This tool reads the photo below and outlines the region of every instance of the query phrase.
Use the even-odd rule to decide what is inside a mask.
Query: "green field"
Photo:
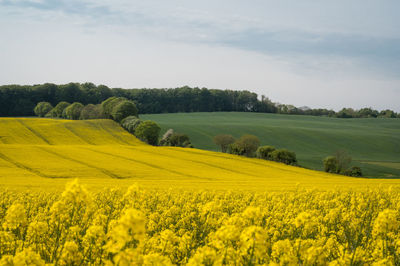
[[[400,162],[400,119],[343,119],[323,117],[252,113],[217,112],[213,113],[186,113],[141,115],[142,120],[155,120],[162,128],[162,133],[171,127],[177,132],[185,133],[189,135],[195,147],[208,150],[219,150],[212,140],[213,136],[224,133],[239,137],[246,133],[255,135],[260,138],[262,145],[272,145],[279,148],[286,148],[296,152],[300,165],[314,169],[322,170],[322,159],[340,149],[346,150],[353,157],[353,164],[362,167],[365,176],[385,178],[400,178],[400,170],[398,166]]]

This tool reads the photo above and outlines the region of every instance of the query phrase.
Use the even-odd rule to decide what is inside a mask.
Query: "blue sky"
[[[345,106],[357,108],[369,106],[379,109],[388,108],[400,111],[400,20],[397,15],[400,11],[400,1],[344,0],[329,1],[319,0],[242,1],[230,0],[177,1],[91,0],[80,1],[22,0],[0,0],[0,84],[34,84],[47,82],[64,83],[72,81],[101,83],[109,86],[126,88],[194,86],[225,89],[246,89],[268,96],[274,101],[302,106],[333,108],[337,110]]]

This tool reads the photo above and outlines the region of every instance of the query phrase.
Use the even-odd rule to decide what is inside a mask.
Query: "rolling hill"
[[[253,134],[260,138],[262,145],[272,145],[278,148],[286,148],[296,152],[300,165],[308,168],[322,170],[322,161],[326,156],[333,155],[337,150],[344,149],[352,156],[354,164],[360,166],[366,176],[384,178],[400,178],[400,119],[343,119],[322,117],[253,113],[217,112],[213,113],[187,113],[165,114],[141,115],[142,120],[154,120],[161,126],[163,131],[173,127],[175,131],[188,134],[196,148],[214,151],[219,150],[211,139],[218,134],[231,134],[237,138],[244,134]]]
[[[110,120],[95,120],[77,121],[33,118],[0,118],[0,187],[11,189],[63,189],[65,183],[72,178],[78,178],[90,187],[99,188],[118,186],[123,187],[136,183],[144,187],[155,188],[224,190],[229,189],[273,191],[292,190],[298,187],[327,189],[332,187],[355,188],[374,186],[378,184],[400,184],[400,180],[374,180],[350,178],[257,159],[253,159],[203,150],[168,147],[155,147],[144,144],[125,131],[116,123]]]

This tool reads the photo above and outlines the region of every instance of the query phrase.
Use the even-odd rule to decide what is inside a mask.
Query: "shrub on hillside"
[[[274,150],[275,152],[275,147],[271,146],[262,146],[257,149],[256,154],[258,158],[267,160],[271,160],[271,154]]]
[[[333,173],[337,173],[337,162],[336,157],[332,156],[327,156],[323,161],[324,171],[326,172]]]
[[[228,152],[232,154],[239,155],[245,155],[245,151],[244,148],[236,143],[235,143],[228,145]]]
[[[177,133],[173,133],[166,142],[167,144],[166,146],[185,147],[193,147],[193,145],[191,144],[189,136],[185,134]]]
[[[257,149],[260,144],[259,138],[253,135],[244,135],[241,137],[232,144],[229,145],[229,152],[233,154],[239,155],[243,155],[249,157],[254,157],[254,155]]]
[[[342,173],[349,169],[352,159],[349,155],[345,150],[338,150],[337,152],[336,150],[335,157],[337,162],[336,173]]]
[[[140,123],[138,127],[136,128],[135,133],[136,136],[143,141],[147,142],[149,144],[154,146],[158,144],[159,134],[161,129],[158,125],[158,124],[153,121],[148,120]]]
[[[272,151],[270,156],[273,161],[280,162],[284,163],[288,165],[297,165],[297,161],[296,154],[286,149],[278,149],[274,151]]]
[[[63,112],[70,104],[70,103],[63,101],[61,102],[60,102],[49,112],[49,116],[55,118],[59,118],[63,117]]]
[[[119,104],[120,102],[128,100],[126,98],[122,97],[115,97],[115,96],[107,99],[101,103],[103,114],[104,114],[106,118],[108,118],[112,119],[112,112],[115,106]]]
[[[355,177],[362,177],[362,172],[360,167],[354,166],[352,167],[350,168],[352,169],[349,169],[345,171],[344,170],[344,175]]]
[[[174,132],[174,130],[172,129],[168,129],[164,134],[161,139],[159,143],[161,147],[162,146],[168,146],[169,144],[169,140],[172,135]]]
[[[39,102],[34,109],[34,113],[38,116],[41,117],[47,116],[45,115],[50,112],[53,108],[53,107],[50,103],[46,102]]]
[[[65,108],[64,112],[65,118],[74,120],[78,120],[80,118],[81,112],[84,107],[81,103],[77,102],[74,102],[74,103],[70,105],[66,108]]]
[[[228,149],[230,144],[231,144],[235,142],[235,138],[231,135],[225,134],[221,134],[214,137],[213,140],[215,144],[221,147],[221,151],[225,153]]]
[[[191,143],[188,135],[179,133],[175,133],[173,129],[170,129],[165,133],[160,141],[160,146],[166,146],[185,147],[193,147]]]
[[[96,105],[92,104],[87,104],[89,105],[84,106],[81,112],[80,119],[84,120],[91,119],[100,119],[105,118],[105,116],[102,111],[102,108],[100,104]]]
[[[132,101],[127,100],[123,101],[120,101],[117,105],[116,104],[112,110],[111,115],[113,119],[114,120],[118,122],[122,121],[125,118],[129,116],[138,116],[138,110],[134,102]]]
[[[136,129],[142,121],[137,117],[135,116],[129,116],[125,118],[121,121],[121,126],[129,132],[133,134],[134,134]]]
[[[360,167],[354,166],[350,168],[350,164],[352,160],[352,158],[348,155],[346,151],[342,150],[340,150],[335,153],[335,156],[330,156],[326,157],[323,161],[324,169],[325,172],[341,174],[349,176],[357,177],[361,177],[362,176],[362,172]]]

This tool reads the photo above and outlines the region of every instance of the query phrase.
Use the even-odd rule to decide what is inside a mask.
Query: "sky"
[[[148,0],[144,1],[128,0],[26,0],[0,0],[0,84],[26,84],[86,82],[124,88],[170,88],[183,86],[202,87],[217,89],[249,90],[268,97],[275,102],[315,108],[326,108],[338,110],[344,107],[360,108],[371,107],[380,110],[388,108],[400,112],[400,6],[399,0],[275,0],[204,0],[200,1],[184,0]]]

